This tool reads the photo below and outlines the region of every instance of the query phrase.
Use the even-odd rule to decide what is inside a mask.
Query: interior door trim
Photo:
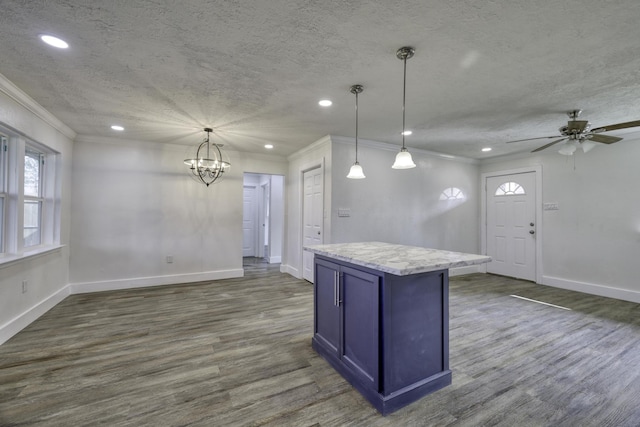
[[[482,173],[480,183],[481,204],[480,227],[481,254],[487,255],[487,243],[486,239],[487,231],[487,178],[494,177],[533,172],[535,173],[536,191],[535,210],[536,220],[536,241],[535,239],[536,255],[535,282],[541,285],[543,276],[543,259],[542,255],[543,239],[544,234],[543,229],[544,223],[543,219],[542,184],[542,165],[534,165],[525,167],[513,169]],[[482,264],[483,269],[486,274],[486,264]]]
[[[299,257],[298,267],[299,275],[297,278],[302,279],[304,276],[304,194],[304,174],[315,169],[320,169],[320,173],[322,177],[322,188],[323,194],[322,209],[323,213],[322,218],[322,233],[323,243],[327,243],[325,236],[327,233],[329,228],[326,222],[324,213],[327,208],[325,200],[326,200],[325,165],[325,158],[323,157],[318,161],[314,161],[306,163],[299,168],[298,178],[299,180],[299,191],[298,215],[299,221],[298,230],[298,238],[297,245]]]

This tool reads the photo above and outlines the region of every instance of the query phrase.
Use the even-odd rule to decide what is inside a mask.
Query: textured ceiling
[[[80,135],[100,136],[188,144],[200,139],[203,127],[212,126],[216,140],[237,151],[264,152],[264,143],[275,144],[274,154],[287,155],[328,134],[354,137],[354,98],[348,87],[359,82],[365,88],[359,99],[360,138],[401,144],[402,62],[394,56],[399,46],[414,46],[417,54],[407,62],[407,127],[415,132],[406,139],[408,146],[457,155],[481,158],[529,150],[541,145],[539,140],[505,145],[506,140],[553,135],[567,119],[563,112],[580,107],[594,126],[640,119],[640,2],[636,0],[593,0],[417,1],[272,0],[254,1],[156,0],[3,0],[0,15],[0,72]],[[66,51],[51,49],[37,38],[42,32],[62,37],[71,45]],[[320,98],[332,99],[335,105],[325,110],[316,104]],[[121,123],[127,131],[115,134],[108,126]],[[479,152],[485,146],[494,147],[489,154]],[[625,136],[624,130],[609,134]]]

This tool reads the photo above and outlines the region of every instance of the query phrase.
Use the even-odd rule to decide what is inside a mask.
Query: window
[[[58,154],[45,146],[16,134],[5,128],[0,127],[0,264],[48,250],[59,243],[60,218],[56,215],[58,199],[55,179],[56,169],[60,163],[57,159]]]
[[[42,194],[43,182],[44,154],[37,151],[31,147],[27,147],[25,151],[24,162],[24,208],[23,247],[35,246],[42,243],[42,233],[41,226],[42,222],[43,200]]]
[[[505,182],[498,187],[495,192],[495,196],[504,196],[515,195],[526,194],[524,188],[519,184],[515,182]]]
[[[5,212],[7,204],[7,169],[8,171],[7,162],[7,149],[8,151],[7,139],[4,135],[0,135],[0,253],[5,252],[5,230],[6,226],[5,221],[6,216]]]
[[[456,187],[451,187],[446,189],[440,194],[439,200],[443,201],[452,200],[464,200],[465,196],[462,190]]]

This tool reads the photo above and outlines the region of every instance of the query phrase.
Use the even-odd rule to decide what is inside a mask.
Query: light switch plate
[[[350,209],[348,208],[339,208],[338,211],[338,217],[350,217]]]
[[[559,210],[559,206],[558,202],[547,202],[543,204],[543,210],[547,211],[550,210]]]

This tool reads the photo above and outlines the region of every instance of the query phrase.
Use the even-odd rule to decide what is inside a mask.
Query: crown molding
[[[480,160],[459,156],[451,155],[433,151],[418,148],[410,147],[410,153],[417,153],[428,156],[461,163],[472,164],[480,164]],[[362,139],[358,139],[358,145],[387,151],[398,152],[401,148],[398,144],[393,144],[377,141]],[[355,140],[354,138],[335,136],[330,136],[331,141],[342,144],[354,144]]]
[[[43,121],[73,141],[76,136],[76,132],[74,131],[51,113],[39,104],[17,86],[5,77],[4,75],[0,74],[0,91]]]
[[[306,154],[317,149],[318,148],[332,141],[332,135],[327,135],[307,146],[295,152],[287,157],[287,161],[293,161],[302,157]]]

